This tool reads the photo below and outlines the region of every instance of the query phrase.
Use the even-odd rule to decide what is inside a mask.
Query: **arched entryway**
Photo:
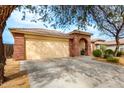
[[[79,40],[79,49],[80,55],[87,55],[88,49],[88,43],[86,39],[82,38]]]
[[[73,57],[83,55],[89,55],[87,56],[91,55],[91,35],[93,34],[86,32],[76,30],[73,31],[68,34],[70,35],[69,44],[70,56]]]

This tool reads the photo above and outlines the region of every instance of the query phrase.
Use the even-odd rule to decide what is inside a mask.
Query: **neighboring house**
[[[35,28],[11,28],[10,30],[13,35],[15,41],[14,48],[13,58],[16,60],[34,59],[54,58],[67,57],[72,56],[70,57],[79,56],[81,55],[81,50],[84,49],[85,51],[85,55],[91,55],[91,33],[84,32],[76,30],[75,30],[71,32],[66,34],[58,31],[50,30]]]
[[[93,39],[91,42],[91,51],[96,50],[94,49],[99,49],[100,48],[100,44],[101,46],[105,41],[106,40],[98,39]]]
[[[115,50],[116,46],[116,44],[115,40],[107,41],[99,39],[93,39],[92,42],[91,47],[92,45],[92,51],[96,49],[99,49],[100,47],[100,45],[105,45],[107,49],[110,49]],[[120,39],[119,42],[120,42],[119,51],[124,51],[124,39]]]

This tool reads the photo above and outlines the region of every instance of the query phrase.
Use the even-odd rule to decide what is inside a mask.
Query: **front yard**
[[[114,53],[116,52],[111,49],[106,49],[105,47],[101,46],[100,49],[96,49],[92,52],[93,56],[93,60],[97,60],[98,61],[112,63],[120,65],[124,65],[124,52],[122,51],[117,51],[117,53]]]
[[[113,63],[119,65],[123,65],[124,67],[124,57],[115,57],[120,60],[119,61],[118,63]],[[94,57],[91,59],[96,60],[102,62],[111,63],[113,62],[107,62],[106,59],[97,57]]]
[[[120,64],[124,65],[124,57],[120,57],[119,62]]]
[[[13,61],[12,59],[8,59],[10,60],[7,60],[7,65],[5,67],[5,75],[7,78],[5,83],[1,86],[0,87],[1,88],[28,88],[29,86],[29,82],[28,77],[26,71],[20,71],[20,65],[18,61]]]
[[[34,60],[21,62],[21,64],[17,61],[9,60],[7,60],[7,64],[5,70],[5,75],[7,78],[7,80],[0,88],[28,88],[30,87],[39,88],[81,88],[85,87],[89,88],[98,87],[96,88],[103,87],[113,87],[120,88],[124,87],[124,76],[123,71],[124,73],[124,67],[119,65],[109,64],[104,62],[93,60],[92,61],[92,57],[86,56],[82,56],[78,57],[74,57],[62,58],[58,58],[43,60]],[[123,56],[120,60],[121,63],[124,63],[124,59]],[[20,67],[21,66],[21,70],[20,72]],[[30,77],[30,81],[29,83],[29,79]],[[27,70],[28,72],[28,73],[26,72]]]

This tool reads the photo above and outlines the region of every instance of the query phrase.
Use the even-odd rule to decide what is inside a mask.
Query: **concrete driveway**
[[[24,61],[20,63],[21,65],[21,70],[27,70],[29,75],[30,83],[31,87],[40,88],[83,88],[104,87],[118,87],[116,88],[124,87],[124,67],[115,65],[113,64],[106,63],[95,61],[90,58],[91,57],[84,57],[66,58],[60,58],[43,60],[34,60]]]

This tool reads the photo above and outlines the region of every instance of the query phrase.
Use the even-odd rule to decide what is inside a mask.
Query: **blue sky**
[[[34,22],[30,22],[33,17],[35,19],[36,16],[36,18],[40,16],[36,15],[34,17],[34,15],[29,13],[25,14],[27,15],[25,20],[23,21],[21,20],[23,13],[18,11],[13,11],[13,12],[7,21],[7,25],[4,31],[3,36],[3,43],[8,44],[13,44],[14,42],[14,41],[13,37],[8,28],[31,28],[29,27],[34,28],[42,28],[49,29],[53,29],[47,22],[46,25],[48,25],[48,28],[47,28],[42,24],[44,24],[43,22],[39,22],[35,23]],[[88,25],[86,32],[94,33],[93,34],[92,38],[99,38],[104,39],[109,38],[104,35],[102,35],[99,33],[101,32],[96,29],[92,27],[89,27]],[[70,26],[72,27],[68,30],[63,31],[62,29],[57,29],[55,30],[61,31],[66,33],[74,30],[78,28],[74,26]]]

